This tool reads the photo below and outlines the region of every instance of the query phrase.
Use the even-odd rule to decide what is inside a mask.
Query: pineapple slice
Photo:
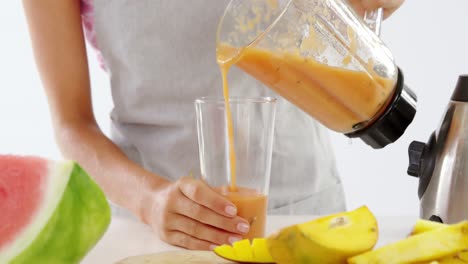
[[[411,235],[415,235],[445,227],[448,226],[445,224],[431,221],[420,219],[418,219],[411,233]],[[468,264],[468,250],[464,250],[464,251],[456,253],[455,255],[448,256],[436,261],[427,262],[424,264],[464,264],[462,263]]]
[[[281,264],[304,263],[318,263],[323,264],[346,263],[347,258],[371,250],[377,242],[378,238],[378,229],[377,220],[365,205],[352,211],[339,213],[323,217],[304,223],[291,226],[283,229],[267,238],[267,243],[269,251],[276,263]]]
[[[466,251],[462,251],[464,252],[457,253],[457,254],[442,258],[443,259],[433,261],[425,262],[421,262],[418,264],[467,264],[468,262],[468,252]]]
[[[451,256],[443,258],[437,261],[434,261],[438,264],[468,264],[468,251],[466,250],[464,251],[463,251]]]
[[[445,224],[427,220],[422,219],[418,219],[416,222],[415,227],[414,225],[412,232],[411,230],[411,235],[415,235],[429,231],[432,231],[440,228],[448,226]]]
[[[464,250],[468,249],[468,221],[464,221],[457,224],[449,225],[430,231],[411,236],[403,240],[390,244],[369,252],[349,258],[347,263],[354,264],[365,264],[372,263],[376,264],[383,263],[431,263],[431,261],[441,259],[445,257],[452,256]]]

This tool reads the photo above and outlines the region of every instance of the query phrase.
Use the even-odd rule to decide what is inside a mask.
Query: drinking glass
[[[251,239],[265,236],[265,228],[269,188],[276,106],[276,99],[268,97],[246,97],[228,98],[232,118],[227,118],[225,100],[221,97],[202,97],[195,101],[197,120],[199,150],[202,180],[226,197],[236,205],[239,216],[250,222],[250,232],[244,237]],[[228,120],[232,120],[233,157],[231,151]]]

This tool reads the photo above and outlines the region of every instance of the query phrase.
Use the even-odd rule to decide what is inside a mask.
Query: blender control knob
[[[408,152],[409,156],[409,162],[410,164],[407,171],[408,175],[416,177],[420,177],[421,164],[423,153],[426,146],[426,144],[421,142],[415,141],[414,141],[410,144]]]
[[[442,218],[436,215],[432,215],[429,219],[429,221],[431,221],[440,223],[444,223],[445,222],[441,219]]]

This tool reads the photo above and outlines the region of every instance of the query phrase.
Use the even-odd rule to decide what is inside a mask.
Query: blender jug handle
[[[383,8],[379,8],[379,9],[371,11],[367,10],[364,15],[364,21],[369,28],[378,36],[380,35],[381,27],[381,23],[383,19]]]

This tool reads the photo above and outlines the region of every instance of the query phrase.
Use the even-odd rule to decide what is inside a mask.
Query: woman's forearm
[[[163,178],[149,173],[127,158],[122,151],[101,132],[95,120],[92,105],[88,63],[82,26],[80,1],[70,0],[22,0],[28,24],[35,59],[42,82],[48,101],[57,142],[65,157],[76,161],[93,177],[112,201],[130,210],[143,219],[142,207],[148,193],[166,182]]]
[[[164,186],[169,182],[163,178],[149,172],[132,161],[110,140],[103,134],[97,125],[83,123],[85,124],[76,123],[78,124],[56,124],[56,138],[62,152],[65,157],[76,161],[93,177],[112,201],[128,209],[140,217],[144,218],[145,200],[150,193]]]

